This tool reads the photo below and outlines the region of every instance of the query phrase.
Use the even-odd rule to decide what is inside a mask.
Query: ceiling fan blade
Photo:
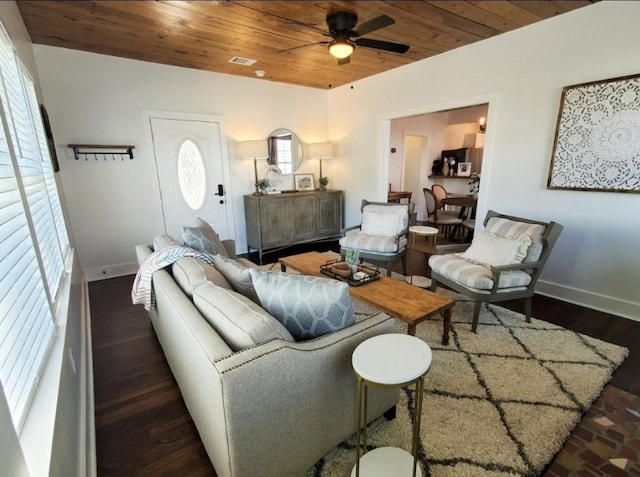
[[[410,49],[409,45],[407,45],[385,41],[365,38],[359,38],[354,40],[354,43],[359,46],[377,49],[397,53],[405,53]]]
[[[312,46],[323,45],[327,45],[331,42],[325,41],[319,41],[321,42],[316,42],[302,45],[282,50],[279,50],[278,53],[288,53],[292,51]]]
[[[367,34],[380,29],[391,25],[396,22],[390,17],[386,15],[381,15],[363,23],[356,27],[355,31],[354,29],[355,36],[363,36]]]
[[[337,60],[338,65],[342,65],[349,64],[350,62],[350,56],[348,56],[348,57],[340,59]]]
[[[290,27],[294,27],[308,29],[317,32],[321,33],[326,36],[330,36],[328,32],[325,30],[312,24],[308,24],[300,22],[293,20],[289,20],[283,23],[287,26]]]

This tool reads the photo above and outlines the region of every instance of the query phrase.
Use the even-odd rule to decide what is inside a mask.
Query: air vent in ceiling
[[[230,63],[237,64],[245,66],[250,66],[257,62],[257,60],[253,59],[245,58],[236,56],[227,61]]]

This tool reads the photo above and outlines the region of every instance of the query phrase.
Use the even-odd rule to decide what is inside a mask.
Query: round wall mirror
[[[285,128],[275,129],[269,136],[268,139],[269,164],[278,167],[282,174],[290,174],[297,170],[301,164],[303,159],[303,148],[302,143],[295,133]]]

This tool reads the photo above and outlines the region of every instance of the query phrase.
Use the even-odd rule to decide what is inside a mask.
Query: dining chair
[[[441,230],[445,236],[451,239],[455,237],[462,223],[462,219],[450,214],[443,214],[437,207],[437,199],[433,191],[427,188],[423,188],[423,192],[425,197],[425,201],[427,214],[427,218],[426,223]]]
[[[436,199],[436,207],[439,214],[444,215],[452,215],[458,217],[461,211],[461,208],[448,208],[443,202],[444,199],[448,197],[448,194],[445,187],[440,184],[434,183],[431,188],[432,191]]]

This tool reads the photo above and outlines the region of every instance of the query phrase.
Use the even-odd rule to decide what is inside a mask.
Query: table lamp
[[[252,159],[254,163],[254,173],[255,193],[259,194],[257,167],[257,160],[268,158],[268,152],[267,141],[263,139],[264,140],[251,140],[238,142],[238,153],[241,159]]]
[[[309,158],[319,158],[319,178],[323,178],[322,167],[322,159],[329,159],[333,157],[333,143],[329,142],[324,142],[320,143],[315,143],[309,144]]]

